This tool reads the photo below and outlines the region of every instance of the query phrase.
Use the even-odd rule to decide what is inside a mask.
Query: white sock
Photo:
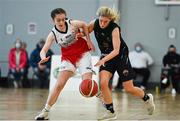
[[[50,111],[51,107],[50,105],[46,104],[45,107],[46,110],[49,111]]]

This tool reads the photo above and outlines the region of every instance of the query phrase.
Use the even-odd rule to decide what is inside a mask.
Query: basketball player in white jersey
[[[53,10],[52,9],[51,16],[55,25],[52,30],[47,37],[46,43],[45,44],[40,53],[41,60],[38,64],[42,64],[46,62],[51,57],[46,57],[46,54],[48,50],[54,41],[60,46],[61,46],[62,57],[61,58],[60,72],[58,76],[57,81],[54,87],[50,93],[45,106],[41,112],[41,113],[34,118],[37,120],[45,120],[49,119],[48,115],[51,107],[54,105],[59,95],[66,83],[69,78],[73,76],[76,69],[79,68],[79,70],[82,76],[82,80],[87,79],[92,79],[92,72],[91,67],[92,69],[91,60],[91,56],[90,51],[94,51],[95,50],[94,46],[91,41],[89,36],[88,29],[85,22],[80,21],[76,20],[70,20],[66,18],[66,11],[61,8],[57,8]],[[85,34],[86,40],[81,37],[78,37],[77,34],[79,30],[83,31]]]

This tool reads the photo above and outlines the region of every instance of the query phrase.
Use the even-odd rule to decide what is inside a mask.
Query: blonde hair
[[[118,11],[114,9],[116,8],[112,7],[114,8],[105,7],[107,6],[103,6],[98,9],[96,14],[98,15],[96,16],[102,16],[107,17],[113,21],[114,22],[118,22],[120,19],[120,15]]]

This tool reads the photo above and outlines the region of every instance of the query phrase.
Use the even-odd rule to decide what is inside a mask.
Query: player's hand
[[[94,65],[95,67],[98,66],[104,66],[105,63],[102,59],[100,60]]]
[[[84,33],[80,32],[79,31],[76,35],[76,38],[80,37],[84,37]]]
[[[41,60],[38,64],[40,65],[46,63],[50,58],[50,56],[47,57]]]
[[[95,48],[92,42],[91,41],[87,41],[88,48],[92,51],[95,52]]]

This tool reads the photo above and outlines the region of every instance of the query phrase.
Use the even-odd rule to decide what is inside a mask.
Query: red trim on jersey
[[[87,45],[87,44],[86,40],[80,37],[79,36],[78,40],[74,41],[76,42],[71,45],[67,47],[61,47],[62,57],[61,56],[61,61],[66,60],[70,61],[72,64],[76,66],[76,63],[81,59],[83,54],[88,51],[90,50]]]

